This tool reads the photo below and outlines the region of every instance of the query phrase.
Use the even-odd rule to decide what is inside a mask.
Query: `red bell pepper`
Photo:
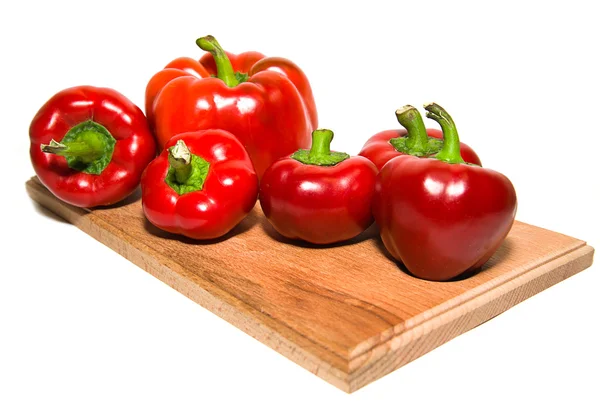
[[[369,159],[381,170],[388,161],[400,155],[411,155],[421,157],[427,157],[440,151],[442,147],[442,131],[435,129],[426,129],[421,116],[418,110],[412,106],[408,105],[396,111],[396,115],[399,122],[405,129],[387,130],[379,133],[371,137],[365,144],[359,154]],[[466,162],[474,164],[481,165],[481,162],[477,154],[467,145],[461,142],[460,149],[461,155]]]
[[[149,130],[146,119],[142,111],[123,95],[111,89],[88,86],[78,86],[60,91],[45,103],[32,120],[29,131],[31,140],[30,155],[35,172],[42,183],[58,198],[73,205],[81,207],[90,207],[113,204],[123,199],[135,190],[139,183],[143,170],[156,154],[156,147],[154,139]]]
[[[198,46],[212,54],[203,57],[199,63],[192,68],[200,76],[194,76],[190,73],[163,70],[151,80],[147,89],[147,105],[160,147],[172,136],[179,133],[210,128],[224,129],[236,135],[247,149],[259,177],[274,161],[310,144],[310,134],[317,123],[317,114],[311,89],[305,74],[292,62],[281,58],[263,58],[254,63],[261,55],[255,52],[234,56],[226,53],[211,35],[197,40]],[[207,77],[199,65],[209,73],[216,73],[216,77]]]
[[[159,92],[171,81],[176,78],[183,76],[194,76],[198,78],[217,77],[217,68],[213,57],[211,53],[205,53],[198,61],[189,57],[180,57],[173,60],[151,78],[147,86],[145,97],[146,101],[145,105],[146,115],[154,132],[154,113],[153,111],[154,101]],[[305,77],[296,75],[296,68],[290,68],[292,65],[289,61],[281,58],[271,57],[259,64],[275,64],[280,60],[286,68],[279,71],[285,74],[300,88],[305,88],[304,92],[299,89],[308,105],[312,105],[313,114],[316,120],[316,111],[310,86],[306,85],[308,82]],[[254,65],[261,60],[267,57],[259,52],[249,51],[237,55],[228,52],[224,52],[231,62],[233,70],[240,74],[248,74]],[[258,68],[262,70],[269,67]]]
[[[478,269],[493,255],[508,233],[514,221],[517,205],[516,193],[510,180],[498,172],[465,162],[460,154],[459,139],[454,123],[449,115],[438,105],[430,104],[425,107],[428,112],[427,117],[434,119],[442,126],[444,140],[442,149],[432,158],[397,157],[389,161],[379,173],[373,203],[373,211],[386,249],[416,277],[430,280],[441,281],[452,279],[466,272]]]
[[[367,159],[359,156],[351,157],[347,153],[330,152],[330,143],[333,137],[333,132],[329,130],[315,130],[312,135],[312,146],[310,150],[299,150],[290,156],[280,159],[267,169],[261,182],[259,198],[263,212],[276,231],[285,237],[292,239],[298,239],[317,244],[327,244],[346,240],[355,237],[369,227],[373,221],[371,207],[377,168]]]
[[[181,234],[194,239],[213,239],[223,236],[237,225],[252,209],[256,202],[258,193],[258,179],[249,157],[243,146],[235,136],[223,130],[213,129],[176,135],[167,142],[163,151],[146,169],[141,179],[143,210],[148,220],[154,225],[168,232]]]

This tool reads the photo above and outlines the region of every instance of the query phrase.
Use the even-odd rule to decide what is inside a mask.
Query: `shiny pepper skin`
[[[198,62],[188,58],[175,59],[167,68],[159,72],[149,81],[146,92],[146,110],[160,147],[172,136],[179,133],[212,128],[224,129],[236,135],[248,151],[259,177],[276,160],[310,144],[310,135],[317,123],[317,113],[312,91],[307,78],[300,68],[290,61],[282,58],[266,57],[256,52],[247,52],[236,56],[224,51],[213,37],[209,36],[196,41],[201,48],[208,51]]]
[[[360,234],[372,224],[373,220],[371,210],[377,169],[368,159],[358,156],[353,157],[337,152],[330,152],[328,142],[323,154],[335,153],[346,158],[333,165],[312,164],[295,159],[294,155],[280,159],[267,169],[261,182],[259,196],[263,212],[276,231],[285,237],[292,239],[299,239],[316,244],[329,244],[350,239]],[[330,142],[333,135],[330,130],[318,130],[313,133],[313,146],[328,139],[317,138],[316,133],[326,132],[331,133]]]
[[[223,130],[213,129],[176,135],[167,142],[163,151],[146,169],[141,181],[143,210],[148,220],[157,227],[167,232],[179,234],[195,239],[203,240],[219,238],[233,229],[253,208],[256,202],[258,193],[258,179],[249,157],[243,146],[233,134]],[[173,165],[170,159],[170,151],[181,141],[192,157],[202,159],[204,170],[190,174],[187,178],[175,183],[179,186],[177,190],[170,185],[167,178]]]
[[[143,112],[126,97],[113,89],[88,86],[77,86],[60,91],[45,103],[32,120],[29,133],[31,142],[30,155],[35,172],[42,183],[58,198],[70,204],[81,207],[91,207],[114,204],[125,198],[137,188],[143,171],[156,154],[155,140],[150,132]],[[99,146],[93,139],[109,140],[105,147]],[[103,167],[93,168],[99,159],[104,159]],[[65,156],[74,158],[70,164]]]

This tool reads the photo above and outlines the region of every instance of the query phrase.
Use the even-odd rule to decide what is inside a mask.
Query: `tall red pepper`
[[[439,281],[451,279],[467,271],[480,268],[496,251],[508,233],[513,223],[517,206],[516,193],[510,180],[498,172],[465,162],[460,154],[460,144],[455,125],[448,113],[436,104],[430,104],[425,107],[428,112],[427,116],[442,125],[444,138],[443,147],[433,158],[419,158],[411,156],[397,157],[387,162],[378,175],[372,211],[379,226],[384,245],[394,258],[403,263],[410,272],[420,278]]]
[[[203,56],[199,63],[182,62],[178,65],[190,67],[186,70],[169,69],[161,71],[150,80],[146,95],[147,109],[160,147],[172,136],[179,133],[211,128],[224,129],[236,135],[247,149],[259,176],[276,160],[310,144],[310,134],[317,124],[317,114],[311,88],[304,73],[291,61],[280,58],[262,58],[261,53],[249,52],[236,56],[226,53],[212,35],[197,40],[198,46],[211,54]],[[217,77],[209,77],[212,72]]]
[[[123,95],[111,89],[88,86],[78,86],[60,91],[45,103],[32,120],[30,127],[30,155],[34,169],[39,179],[55,196],[68,203],[82,207],[89,207],[112,204],[121,200],[135,190],[139,183],[143,170],[156,154],[155,141],[148,128],[146,119],[142,111]]]

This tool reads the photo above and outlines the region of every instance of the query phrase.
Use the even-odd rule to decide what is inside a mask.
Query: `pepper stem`
[[[407,133],[398,137],[391,138],[389,142],[398,152],[419,157],[426,157],[440,151],[442,147],[442,141],[436,138],[430,138],[427,133],[422,117],[418,110],[409,104],[395,111],[398,122],[406,129]]]
[[[301,149],[292,154],[291,158],[296,160],[304,164],[323,166],[334,166],[350,157],[347,153],[339,152],[332,152],[330,149],[331,142],[334,136],[333,131],[326,129],[319,129],[312,132],[312,144],[310,150]]]
[[[435,103],[425,104],[424,107],[427,112],[426,117],[434,120],[441,126],[443,133],[443,144],[442,149],[434,156],[439,160],[453,164],[465,163],[460,153],[460,141],[456,126],[451,117],[443,108]]]
[[[42,152],[63,156],[66,160],[69,167],[81,172],[98,175],[102,172],[111,161],[114,148],[117,140],[111,135],[105,127],[91,120],[87,120],[71,128],[64,136],[60,142],[52,139],[49,144],[42,144],[40,148]]]
[[[176,144],[168,149],[168,154],[169,168],[164,181],[180,196],[192,192],[202,190],[210,169],[210,163],[198,155],[192,153],[183,140],[179,139]]]
[[[174,170],[175,176],[175,181],[180,184],[186,184],[192,173],[191,153],[183,140],[178,140],[175,145],[169,149],[169,154],[168,158],[170,166]]]
[[[410,105],[407,105],[395,111],[398,122],[407,130],[407,132],[405,144],[407,148],[411,150],[411,154],[425,154],[428,152],[429,144],[429,140],[423,120],[418,110],[414,107]]]
[[[78,158],[83,163],[90,163],[96,160],[104,154],[104,145],[101,143],[86,141],[88,142],[71,142],[66,144],[60,143],[52,139],[49,144],[42,144],[41,147],[42,152],[55,154],[60,156]]]
[[[234,71],[230,60],[224,50],[213,36],[209,35],[198,39],[197,38],[196,43],[201,49],[211,53],[214,59],[217,71],[217,77],[226,83],[226,85],[230,87],[235,87],[240,83]]]
[[[312,142],[311,147],[309,153],[309,157],[314,158],[320,156],[328,155],[331,153],[330,146],[332,140],[334,136],[333,130],[325,129],[319,129],[312,132]]]

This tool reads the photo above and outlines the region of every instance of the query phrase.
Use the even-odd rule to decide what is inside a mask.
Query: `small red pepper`
[[[214,37],[208,36],[197,40],[198,47],[208,52],[199,62],[186,58],[175,60],[168,68],[157,73],[149,82],[146,92],[146,109],[160,147],[172,136],[178,133],[211,128],[225,129],[237,136],[246,148],[260,177],[266,168],[276,160],[310,144],[310,134],[317,124],[317,113],[313,96],[308,80],[300,68],[290,61],[282,58],[266,57],[256,52],[247,52],[236,56],[224,51]]]
[[[373,221],[371,206],[377,169],[368,159],[359,156],[351,157],[347,153],[330,152],[330,144],[334,133],[329,130],[317,130],[312,133],[312,146],[310,150],[299,150],[293,154],[274,163],[265,173],[261,182],[259,198],[263,212],[276,231],[287,238],[298,239],[317,244],[327,244],[346,240],[355,237],[369,227]]]
[[[167,142],[163,151],[146,169],[141,179],[143,210],[148,220],[157,227],[168,232],[181,234],[194,239],[213,239],[223,236],[237,225],[252,209],[256,203],[258,192],[258,179],[249,157],[243,146],[235,136],[223,130],[214,129],[176,135]]]
[[[73,205],[81,207],[90,207],[113,204],[123,199],[135,190],[139,183],[143,170],[156,154],[155,141],[149,130],[146,119],[142,111],[123,95],[111,89],[88,86],[79,86],[60,91],[45,103],[32,120],[30,127],[30,156],[35,172],[42,183],[58,198]]]
[[[411,155],[419,157],[428,157],[440,151],[443,144],[442,139],[443,135],[441,130],[435,129],[426,129],[421,116],[418,110],[412,106],[408,105],[396,111],[396,116],[399,123],[406,129],[386,130],[374,135],[366,142],[359,154],[369,159],[381,170],[388,161],[400,155]],[[461,155],[466,162],[473,164],[481,165],[481,162],[477,154],[467,145],[461,142],[460,147]]]
[[[509,179],[498,172],[465,162],[460,154],[459,139],[454,123],[446,111],[436,104],[426,105],[427,117],[436,120],[443,128],[443,147],[433,158],[399,157],[390,160],[379,173],[373,203],[373,211],[384,245],[394,258],[403,263],[408,270],[417,277],[430,280],[441,281],[452,279],[466,272],[478,269],[494,254],[510,230],[516,214],[517,200],[514,188]]]

